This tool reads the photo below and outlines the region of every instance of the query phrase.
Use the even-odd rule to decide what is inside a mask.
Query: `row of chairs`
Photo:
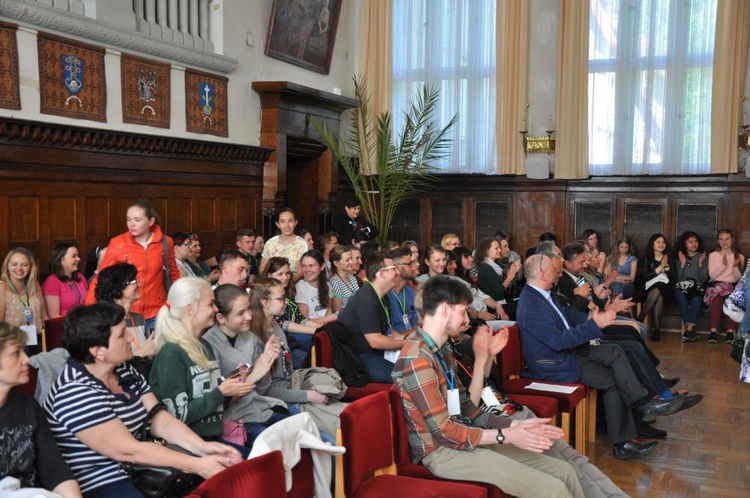
[[[519,330],[515,325],[510,328],[508,343],[496,359],[502,375],[502,391],[512,399],[528,407],[540,418],[552,418],[555,424],[559,415],[559,423],[565,434],[566,442],[574,441],[574,446],[581,454],[586,454],[589,442],[593,443],[595,439],[597,391],[581,384],[565,384],[545,381],[544,383],[572,387],[576,390],[569,394],[552,391],[531,390],[526,387],[534,381],[520,377],[525,368]],[[324,327],[314,335],[311,357],[313,365],[333,368],[331,339]],[[389,390],[390,384],[371,382],[362,387],[349,387],[344,401],[352,401],[366,395]]]

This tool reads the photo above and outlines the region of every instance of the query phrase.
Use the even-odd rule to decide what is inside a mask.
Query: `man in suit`
[[[607,417],[607,430],[616,458],[625,459],[650,453],[657,442],[641,443],[635,440],[637,432],[631,409],[637,409],[645,420],[676,412],[682,404],[681,397],[670,400],[653,399],[642,386],[629,364],[622,348],[614,344],[600,344],[596,340],[602,337],[601,329],[612,324],[616,316],[614,311],[595,310],[589,315],[567,308],[562,308],[553,301],[550,291],[557,282],[563,264],[557,255],[536,254],[528,258],[524,266],[527,283],[520,297],[517,321],[521,334],[525,360],[534,379],[571,383],[582,383],[602,391]]]

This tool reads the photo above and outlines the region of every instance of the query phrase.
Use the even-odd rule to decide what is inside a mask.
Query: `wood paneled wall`
[[[199,234],[205,258],[234,243],[236,229],[260,227],[262,222],[261,206],[264,163],[271,149],[78,128],[6,119],[0,119],[0,254],[4,257],[10,247],[21,246],[29,248],[45,266],[51,246],[60,241],[75,242],[84,258],[88,250],[125,230],[125,211],[132,201],[139,198],[149,199],[159,213],[163,229],[167,232],[183,231]]]
[[[750,254],[750,182],[742,175],[722,175],[691,177],[611,177],[572,181],[556,180],[529,180],[523,177],[507,176],[444,175],[430,191],[409,204],[402,216],[412,218],[412,230],[398,229],[399,238],[413,238],[423,246],[430,242],[439,243],[441,234],[453,231],[461,235],[463,243],[473,247],[477,239],[503,229],[511,235],[511,247],[522,253],[536,244],[539,234],[549,231],[555,233],[560,241],[567,242],[579,237],[585,228],[594,228],[603,233],[603,247],[609,248],[618,234],[625,232],[634,237],[639,251],[652,233],[660,232],[665,234],[671,247],[676,237],[688,228],[702,235],[709,249],[713,246],[716,228],[729,228],[734,231],[743,253]],[[416,202],[420,205],[418,222],[414,221]],[[339,190],[344,192],[347,186],[342,184]]]

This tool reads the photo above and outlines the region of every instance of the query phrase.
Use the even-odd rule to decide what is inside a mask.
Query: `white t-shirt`
[[[301,280],[295,285],[296,291],[295,301],[299,304],[305,304],[308,308],[308,318],[311,319],[326,317],[327,307],[321,306],[318,296],[318,289],[314,287],[304,279]],[[329,287],[329,301],[332,296]]]

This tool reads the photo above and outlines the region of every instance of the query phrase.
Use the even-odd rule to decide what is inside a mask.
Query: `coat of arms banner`
[[[125,54],[121,55],[121,74],[123,122],[154,126],[164,128],[170,128],[171,96],[171,69],[169,64],[157,62]]]
[[[12,109],[21,109],[18,62],[18,53],[16,37],[16,26],[4,22],[0,22],[0,54],[4,54],[0,58],[0,107]]]
[[[228,79],[224,77],[187,69],[185,76],[186,116],[186,128],[189,132],[209,134],[226,137],[228,136],[228,116],[227,85]]]
[[[106,122],[106,82],[104,57],[105,49],[44,33],[38,32],[38,48],[40,87],[40,112],[43,113],[102,122]]]

